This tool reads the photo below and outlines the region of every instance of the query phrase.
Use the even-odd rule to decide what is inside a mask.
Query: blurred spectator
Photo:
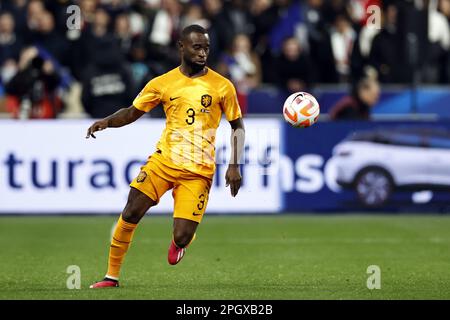
[[[13,0],[11,1],[0,1],[0,11],[7,12],[11,13],[13,15],[15,23],[15,30],[16,34],[20,34],[22,35],[26,32],[27,18],[26,8],[29,0]]]
[[[450,27],[448,18],[442,12],[438,11],[438,2],[437,1],[430,1],[428,8],[428,34],[429,46],[427,50],[427,56],[425,65],[423,69],[422,80],[423,82],[432,83],[443,83],[448,82],[448,74],[445,73],[448,71],[448,57],[450,54]],[[441,8],[443,3],[446,3],[441,1]]]
[[[254,30],[252,37],[252,43],[255,47],[258,52],[263,52],[269,44],[268,39],[268,34],[278,20],[277,6],[273,5],[273,0],[252,0],[249,9]]]
[[[365,24],[361,29],[354,43],[352,52],[350,60],[350,74],[349,81],[353,82],[360,77],[363,71],[364,66],[369,65],[369,55],[371,51],[372,46],[372,42],[374,38],[380,31],[380,29],[376,28],[372,25]]]
[[[380,32],[380,29],[375,28],[371,26],[364,26],[361,30],[358,40],[359,45],[358,49],[359,49],[362,56],[366,58],[368,58],[371,51],[373,38]]]
[[[372,73],[368,73],[362,78],[352,87],[352,91],[350,95],[343,98],[328,112],[331,120],[370,120],[370,109],[378,102],[380,95],[380,87],[376,76]]]
[[[14,76],[17,73],[18,65],[14,59],[7,59],[1,66],[0,71],[1,69],[0,79],[0,83],[8,83]]]
[[[105,50],[105,44],[109,44],[111,42],[118,41],[110,29],[110,17],[104,8],[99,7],[95,11],[94,19],[92,24],[88,25],[85,31],[77,42],[76,47],[78,50],[72,52],[72,60],[74,63],[72,70],[77,79],[79,79],[85,68],[95,59],[98,54]],[[118,48],[119,52],[120,48]]]
[[[93,23],[94,22],[96,13],[95,13],[97,5],[97,1],[95,0],[80,0],[79,3],[81,13],[83,22],[83,24],[88,25]]]
[[[274,54],[278,54],[281,50],[282,44],[285,38],[290,37],[294,34],[295,28],[301,21],[301,5],[298,1],[282,0],[275,0],[275,4],[277,12],[278,17],[277,21],[273,27],[270,31],[269,36],[269,40],[272,51]]]
[[[166,72],[177,65],[179,61],[178,50],[176,46],[177,37],[180,30],[179,25],[181,17],[182,7],[181,3],[176,0],[161,0],[161,5],[160,9],[155,11],[149,19],[149,27],[145,36],[147,39],[147,48],[148,58],[151,60],[157,61]]]
[[[180,24],[180,28],[181,30],[186,27],[193,24],[196,24],[208,29],[210,25],[210,23],[204,16],[202,7],[198,4],[192,3],[187,5],[184,15],[181,18]]]
[[[20,51],[23,45],[22,40],[14,31],[15,26],[14,19],[11,13],[5,12],[0,14],[0,68],[6,60],[12,59],[17,61],[19,57]]]
[[[40,15],[44,13],[45,9],[45,7],[43,1],[39,0],[30,0],[27,7],[27,26],[28,30],[32,32],[37,30],[39,25],[39,19]]]
[[[328,26],[325,22],[324,15],[324,0],[306,0],[301,6],[301,11],[302,15],[300,24],[296,26],[296,36],[301,45],[304,50],[308,52],[311,50],[310,46],[320,45],[323,41],[322,37],[323,37],[326,30]]]
[[[250,39],[246,34],[238,34],[233,41],[231,52],[232,53],[224,55],[217,68],[220,73],[230,78],[230,79],[236,86],[237,90],[241,93],[246,93],[260,84],[261,78],[261,67],[259,58],[252,50]]]
[[[410,82],[410,77],[406,74],[405,59],[402,48],[403,43],[397,24],[398,9],[394,3],[388,3],[384,9],[382,15],[382,29],[373,39],[369,57],[369,63],[378,70],[380,82],[385,83],[393,83]]]
[[[111,36],[110,29],[110,27],[111,19],[107,11],[101,7],[98,7],[95,11],[94,19],[92,23],[89,31],[90,35],[94,38],[101,38]],[[91,40],[93,40],[92,37]]]
[[[121,54],[117,43],[112,39],[108,42],[102,42],[103,49],[97,52],[92,61],[84,71],[82,77],[82,102],[86,112],[94,118],[103,118],[113,113],[121,108],[129,105],[134,95],[135,91],[130,72],[127,66],[126,61]]]
[[[135,1],[131,3],[128,13],[130,25],[130,29],[133,36],[135,36],[143,34],[145,26],[146,20],[146,7],[142,1]]]
[[[78,0],[60,0],[54,1],[44,0],[45,7],[46,11],[49,11],[52,15],[54,20],[55,30],[57,32],[61,35],[65,35],[68,31],[67,26],[67,20],[68,16],[67,9],[70,5],[74,4],[78,4]]]
[[[339,16],[348,16],[350,13],[350,8],[348,5],[349,1],[345,0],[332,0],[328,1],[325,1],[322,8],[322,13],[325,25],[335,25],[336,23],[336,18]]]
[[[121,14],[116,17],[114,27],[114,31],[115,35],[119,41],[120,48],[124,56],[128,56],[128,55],[131,50],[133,37],[131,32],[129,16],[126,14]]]
[[[278,18],[278,11],[277,6],[273,4],[273,0],[252,0],[249,8],[253,26],[254,26],[254,31],[252,35],[252,43],[255,52],[260,57],[262,69],[262,81],[267,83],[276,81],[276,71],[273,65],[273,56],[269,41],[269,34],[271,30],[277,22]]]
[[[341,14],[336,16],[333,27],[331,28],[330,33],[331,44],[334,58],[337,72],[339,76],[340,82],[345,82],[349,79],[350,67],[350,60],[356,35],[355,31],[354,31],[348,18],[345,15]]]
[[[283,44],[282,53],[276,64],[276,68],[278,72],[278,84],[281,88],[286,89],[291,93],[295,92],[308,90],[311,86],[313,81],[313,72],[310,59],[307,53],[303,51],[298,41],[293,37],[286,39]]]
[[[232,24],[228,26],[233,30],[234,35],[241,34],[249,34],[252,30],[251,23],[251,19],[249,14],[247,10],[247,1],[243,0],[231,0],[225,4],[225,12],[228,16]]]
[[[37,25],[35,27],[34,32],[31,33],[31,41],[33,45],[42,47],[46,49],[58,62],[65,64],[69,62],[66,60],[67,56],[68,43],[66,39],[55,30],[55,23],[53,15],[48,11],[43,10],[37,17],[36,20]]]
[[[60,111],[62,107],[61,101],[57,93],[57,88],[60,82],[60,77],[55,71],[51,60],[44,60],[39,54],[38,50],[34,47],[29,47],[21,53],[18,72],[6,85],[6,91],[8,95],[8,108],[13,115],[22,119],[33,118],[54,118]]]
[[[261,64],[258,56],[252,50],[250,38],[244,34],[239,34],[234,37],[230,54],[226,54],[222,57],[221,61],[217,67],[217,71],[230,79],[235,84],[238,96],[238,99],[243,112],[245,114],[247,106],[246,96],[249,90],[253,89],[260,85],[261,79]]]
[[[210,38],[210,51],[209,60],[212,65],[215,65],[220,57],[221,53],[228,49],[229,45],[232,41],[234,36],[234,32],[232,28],[229,27],[231,22],[223,9],[223,4],[222,0],[203,0],[203,5],[205,10],[205,14],[211,25],[207,28]]]
[[[141,37],[136,37],[133,42],[131,49],[128,56],[131,64],[131,69],[133,77],[134,83],[139,87],[145,77],[150,77],[145,83],[152,79],[155,76],[161,74],[165,72],[161,68],[160,72],[154,72],[150,69],[151,64],[147,62],[147,52],[145,44]]]
[[[330,34],[329,33],[329,25],[326,23],[324,15],[324,7],[326,2],[322,0],[307,0],[302,7],[302,22],[297,26],[295,35],[304,51],[308,52],[314,66],[316,75],[317,82],[324,83],[337,83],[339,80],[334,57]]]
[[[179,25],[182,8],[180,3],[176,0],[161,0],[161,9],[157,10],[152,22],[150,30],[149,39],[151,43],[156,45],[163,46],[169,46],[173,40],[172,38],[177,32],[179,30],[178,25]]]

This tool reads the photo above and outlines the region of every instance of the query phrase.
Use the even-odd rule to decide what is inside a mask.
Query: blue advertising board
[[[450,122],[344,122],[321,123],[306,129],[297,129],[288,125],[284,125],[282,152],[286,158],[284,171],[291,172],[291,176],[281,174],[284,204],[283,209],[288,212],[373,210],[378,211],[447,211],[450,207]],[[358,193],[356,184],[362,173],[371,175],[374,181],[361,185]],[[378,190],[374,187],[372,198],[368,200],[370,183],[380,185]],[[377,181],[374,172],[379,174],[381,180]]]

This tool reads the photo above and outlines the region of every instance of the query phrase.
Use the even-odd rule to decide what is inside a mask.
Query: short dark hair
[[[195,25],[190,25],[184,28],[181,33],[181,39],[186,39],[190,34],[194,32],[197,33],[206,34],[207,32],[207,30],[201,26],[199,25],[193,24]]]

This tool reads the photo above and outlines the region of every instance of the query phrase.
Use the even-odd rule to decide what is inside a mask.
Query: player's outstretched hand
[[[108,126],[108,121],[103,119],[103,120],[96,121],[92,126],[88,128],[86,138],[87,139],[91,137],[96,138],[94,134],[94,132],[103,130],[107,128]]]
[[[226,182],[226,186],[230,186],[231,195],[234,197],[236,196],[240,187],[242,178],[240,173],[239,166],[235,165],[230,165],[227,170],[225,177]]]

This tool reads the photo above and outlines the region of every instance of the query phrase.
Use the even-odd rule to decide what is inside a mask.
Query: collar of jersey
[[[180,74],[186,78],[191,80],[195,80],[199,78],[201,78],[207,75],[208,75],[209,71],[209,69],[210,68],[206,67],[206,73],[200,76],[194,77],[194,78],[186,76],[181,70],[181,66],[180,65],[177,69]]]

